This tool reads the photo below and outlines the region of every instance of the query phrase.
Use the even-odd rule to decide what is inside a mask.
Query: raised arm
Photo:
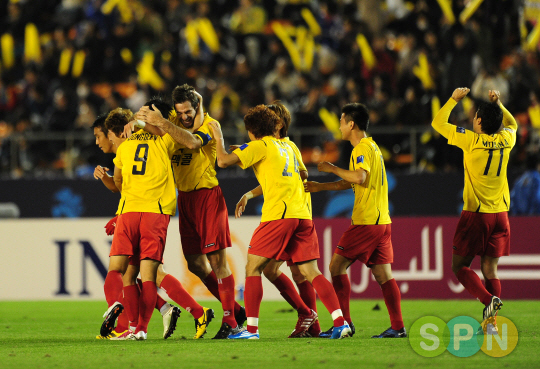
[[[517,131],[518,126],[516,121],[514,117],[512,115],[503,105],[500,100],[500,92],[496,90],[489,90],[489,100],[492,102],[497,102],[501,109],[503,113],[503,124],[505,128],[509,128],[515,130],[513,131]]]
[[[222,132],[217,122],[213,121],[208,123],[212,130],[214,134],[214,138],[216,141],[216,153],[218,166],[221,168],[225,168],[232,165],[237,164],[241,161],[236,154],[232,153],[228,154],[224,146],[224,140]]]
[[[154,107],[155,111],[146,106],[144,106],[135,114],[135,119],[140,120],[146,123],[145,129],[146,131],[146,126],[151,125],[159,128],[170,135],[178,143],[190,149],[197,149],[202,146],[202,142],[199,138],[188,131],[175,125],[171,122],[163,117],[161,113]]]
[[[447,102],[439,111],[435,117],[432,123],[432,127],[443,136],[448,139],[455,128],[455,125],[448,123],[448,120],[451,112],[456,105],[460,101],[469,93],[470,89],[468,88],[458,88],[454,90],[451,98]]]

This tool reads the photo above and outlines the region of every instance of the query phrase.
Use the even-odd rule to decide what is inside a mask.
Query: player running
[[[238,332],[246,320],[245,311],[235,300],[235,282],[226,258],[226,250],[231,244],[226,204],[216,176],[215,166],[216,158],[216,142],[208,125],[214,119],[203,112],[202,99],[192,86],[184,85],[175,87],[172,96],[179,126],[174,124],[157,111],[144,107],[136,114],[136,119],[144,121],[147,125],[144,129],[152,132],[152,125],[171,135],[182,147],[171,158],[178,191],[178,205],[179,225],[182,248],[190,271],[199,277],[210,291],[222,304],[224,313],[221,328],[213,339],[225,339],[231,333]],[[132,127],[126,126],[128,135]]]
[[[391,238],[391,222],[388,206],[388,183],[381,151],[372,138],[367,137],[369,118],[368,110],[363,104],[351,103],[343,106],[340,122],[340,129],[343,140],[350,141],[354,148],[351,155],[349,170],[339,168],[328,162],[318,163],[318,171],[332,173],[342,178],[340,181],[328,183],[308,182],[304,184],[305,190],[309,192],[344,190],[352,188],[355,196],[351,225],[341,238],[334,252],[330,265],[333,285],[346,321],[353,327],[349,307],[351,288],[350,281],[346,272],[348,267],[357,260],[369,267],[381,288],[390,317],[391,327],[373,338],[401,338],[407,336],[402,317],[400,304],[401,296],[396,282],[393,278],[390,265],[393,261],[393,252]],[[330,337],[336,328],[332,327],[328,331],[321,333],[319,337]]]
[[[316,261],[319,257],[318,239],[311,217],[311,212],[304,193],[295,154],[288,142],[279,139],[280,119],[274,112],[263,104],[249,110],[244,120],[251,142],[243,145],[230,154],[225,151],[222,132],[218,124],[214,122],[209,123],[218,142],[217,149],[218,165],[223,168],[236,164],[245,169],[252,166],[261,185],[265,200],[263,205],[261,223],[255,231],[250,243],[246,268],[246,283],[245,294],[247,321],[247,329],[238,333],[229,335],[228,339],[259,339],[258,325],[259,311],[263,293],[261,278],[261,273],[271,259],[282,260],[290,260],[297,265],[303,276],[311,283],[332,316],[335,328],[333,338],[342,338],[348,336],[351,331],[344,319],[336,296],[331,285],[318,270]]]
[[[510,226],[508,218],[508,212],[510,208],[510,197],[507,179],[507,167],[510,153],[516,142],[517,123],[514,118],[501,103],[499,91],[490,90],[488,94],[490,103],[481,103],[473,120],[473,131],[447,123],[452,110],[469,92],[470,88],[457,88],[435,117],[432,123],[433,128],[448,139],[448,144],[462,148],[464,156],[464,190],[463,194],[464,206],[453,240],[452,269],[460,283],[484,305],[482,327],[485,333],[490,323],[495,328],[494,318],[503,304],[500,299],[501,291],[501,284],[497,274],[498,261],[500,257],[509,255],[510,247]],[[481,270],[485,280],[485,288],[479,277],[469,266],[476,255],[481,255]]]

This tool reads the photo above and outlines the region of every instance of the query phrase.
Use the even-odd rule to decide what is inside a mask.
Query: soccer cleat
[[[351,321],[349,324],[351,330],[351,334],[350,332],[349,337],[352,337],[355,333],[355,327],[353,323]]]
[[[242,326],[245,322],[247,319],[245,308],[241,306],[239,312],[237,313],[235,313],[235,319],[237,323],[238,326]]]
[[[209,324],[214,317],[214,313],[213,309],[205,308],[203,306],[203,314],[200,318],[196,319],[195,320],[195,326],[196,332],[194,338],[194,339],[198,339],[203,337]]]
[[[128,331],[127,330],[123,332],[119,333],[114,330],[107,336],[96,335],[96,339],[105,340],[110,339],[114,339],[117,337],[118,337],[124,333]]]
[[[477,335],[485,334],[492,335],[498,335],[498,328],[496,322],[496,318],[495,316],[487,319],[482,322],[477,332]]]
[[[347,337],[349,337],[352,332],[351,328],[350,327],[346,322],[345,324],[339,327],[334,327],[332,334],[331,339],[341,339]]]
[[[121,314],[124,309],[123,305],[118,301],[111,305],[108,309],[103,316],[105,319],[101,327],[100,331],[100,335],[104,337],[108,336],[114,328],[117,317]]]
[[[407,337],[407,334],[404,326],[401,330],[395,330],[390,327],[391,328],[389,328],[383,332],[381,334],[372,336],[371,338],[403,338]]]
[[[163,316],[163,321],[164,329],[163,338],[166,339],[172,335],[176,327],[177,321],[180,316],[181,312],[181,311],[178,307],[174,306],[171,305],[171,306],[168,310]]]
[[[259,334],[257,329],[257,333],[251,333],[247,330],[243,328],[241,328],[243,329],[239,332],[235,334],[232,334],[228,336],[228,339],[260,339]]]
[[[308,337],[306,334],[308,329],[315,323],[318,319],[317,313],[313,310],[311,310],[311,314],[307,315],[299,314],[297,322],[295,328],[291,334],[290,334],[289,338],[295,338]]]
[[[326,331],[320,333],[318,337],[321,338],[330,338],[332,335],[334,328],[335,327],[332,327]]]
[[[122,334],[115,337],[111,337],[111,340],[128,340],[132,339],[131,336],[133,335],[133,331],[129,330],[127,330],[122,333]]]
[[[220,329],[217,333],[213,338],[214,339],[227,339],[229,335],[238,333],[245,329],[242,325],[237,325],[237,327],[233,328],[227,323],[223,322]]]
[[[313,324],[306,332],[306,337],[319,337],[319,336],[321,332],[320,328],[316,327],[316,324]]]
[[[132,337],[135,337],[130,339],[141,340],[147,340],[147,332],[141,331],[140,331],[132,335]]]
[[[500,310],[503,304],[499,297],[496,296],[492,296],[491,299],[490,303],[486,305],[483,311],[483,319],[484,321],[491,317],[492,317],[496,315],[498,310]]]

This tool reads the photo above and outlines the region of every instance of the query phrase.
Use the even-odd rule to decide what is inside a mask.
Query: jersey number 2
[[[133,165],[132,174],[135,175],[143,175],[145,174],[148,155],[149,148],[148,144],[139,144],[137,147],[135,154],[134,161],[137,162],[142,162],[142,165],[140,171],[137,167],[137,165]],[[142,150],[145,153],[141,153]]]
[[[286,160],[285,166],[283,170],[282,175],[283,176],[291,177],[293,173],[288,172],[289,160],[289,156],[287,150],[284,148],[279,148],[281,156],[285,156]],[[298,163],[295,155],[293,155],[294,161],[294,171],[299,174],[298,165]]]

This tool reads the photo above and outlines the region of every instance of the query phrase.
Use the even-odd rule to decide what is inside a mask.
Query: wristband
[[[253,198],[254,197],[252,192],[250,191],[244,194],[244,197],[245,195],[248,200],[249,200]]]
[[[146,124],[145,122],[140,120],[136,120],[135,125],[135,126],[140,128],[144,128]]]

